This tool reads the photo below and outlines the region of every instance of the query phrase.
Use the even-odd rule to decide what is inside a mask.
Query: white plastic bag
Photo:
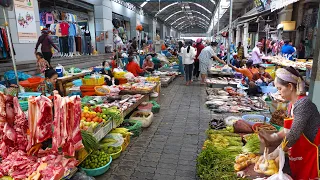
[[[285,154],[281,147],[277,147],[279,148],[279,171],[278,173],[273,175],[266,180],[293,180],[288,174],[284,174],[282,170],[284,166],[285,162]]]

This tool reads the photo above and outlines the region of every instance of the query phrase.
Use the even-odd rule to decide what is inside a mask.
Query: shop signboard
[[[272,0],[271,5],[271,12],[276,11],[274,10],[280,9],[284,7],[294,3],[298,1],[299,0]]]
[[[35,20],[35,13],[34,8],[33,1],[29,0],[14,0],[14,5],[16,17],[17,27],[18,36],[20,44],[21,43],[36,43],[38,38],[37,35],[37,28]]]
[[[263,4],[261,0],[254,0],[254,2],[256,6],[257,11],[261,11],[264,10]]]

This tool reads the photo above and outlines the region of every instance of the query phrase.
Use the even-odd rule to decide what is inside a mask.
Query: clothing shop
[[[123,42],[124,43],[125,43],[130,39],[132,39],[130,31],[131,30],[130,23],[130,18],[116,13],[114,12],[112,12],[112,19],[118,19],[120,22],[120,27],[122,28],[118,29],[119,33],[120,36]]]
[[[0,60],[2,59],[6,59],[10,58],[10,51],[8,39],[8,36],[6,32],[5,28],[0,26]]]
[[[93,38],[91,37],[91,33],[94,33],[94,23],[90,23],[90,11],[94,9],[93,4],[90,10],[90,4],[84,3],[88,8],[77,6],[66,6],[70,8],[66,8],[60,4],[55,2],[54,6],[46,3],[40,3],[39,8],[40,25],[40,29],[48,28],[51,38],[54,43],[60,50],[60,52],[55,51],[53,54],[54,57],[68,57],[84,55],[91,55],[93,52],[93,47],[95,42]]]

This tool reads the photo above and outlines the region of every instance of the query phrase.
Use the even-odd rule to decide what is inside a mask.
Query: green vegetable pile
[[[235,154],[231,153],[227,150],[223,150],[223,149],[220,150],[212,145],[208,145],[199,155],[197,159],[197,173],[199,178],[203,180],[212,180],[216,179],[225,180],[232,180],[237,179],[237,177],[235,173],[233,168],[234,164],[234,159],[236,156]]]
[[[87,169],[93,169],[105,166],[110,160],[110,155],[106,154],[105,152],[101,151],[97,150],[99,151],[95,151],[91,154],[82,162],[80,166]]]
[[[116,125],[118,126],[124,121],[124,117],[122,115],[121,110],[120,110],[115,107],[111,107],[113,108],[103,108],[102,110],[103,114],[108,115],[111,117],[112,117],[113,121],[115,121]]]
[[[93,150],[97,150],[98,146],[98,143],[95,137],[93,137],[93,135],[87,131],[83,130],[81,130],[82,142],[87,152],[91,152]]]
[[[227,129],[217,130],[209,129],[206,131],[207,139],[204,143],[203,150],[198,156],[197,161],[197,171],[198,177],[203,180],[211,180],[215,179],[224,180],[233,180],[237,179],[236,173],[234,171],[234,160],[237,155],[242,152],[242,147],[243,145],[241,137],[238,134],[232,133]]]
[[[257,134],[251,134],[245,137],[246,143],[245,145],[242,149],[244,153],[251,153],[258,154],[260,151],[260,141]]]

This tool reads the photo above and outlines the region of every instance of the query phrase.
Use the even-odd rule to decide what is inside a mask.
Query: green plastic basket
[[[136,137],[140,135],[141,131],[141,127],[142,125],[141,121],[133,120],[125,120],[125,122],[129,122],[134,124],[134,125],[126,127],[129,131],[133,133],[132,137]]]

